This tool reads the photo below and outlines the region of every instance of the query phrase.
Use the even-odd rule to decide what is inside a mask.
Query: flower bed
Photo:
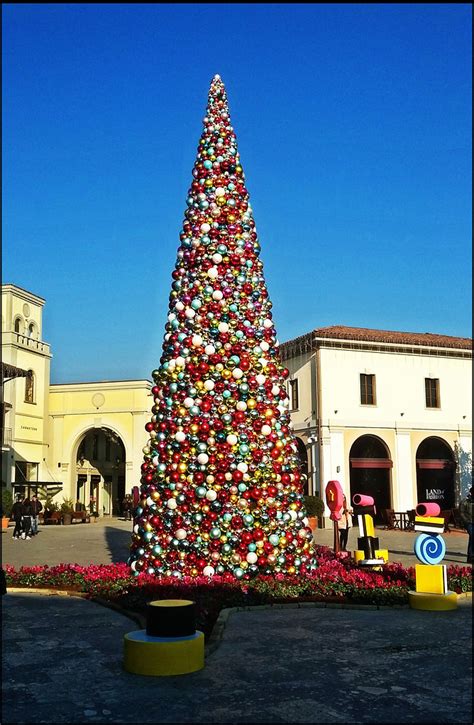
[[[48,588],[82,592],[92,599],[119,606],[126,610],[141,614],[145,613],[147,603],[155,599],[178,598],[193,599],[197,606],[197,625],[208,637],[222,608],[302,601],[316,601],[386,605],[408,604],[408,591],[415,588],[415,567],[406,568],[399,564],[390,563],[383,566],[382,571],[364,570],[357,566],[352,558],[343,554],[335,555],[329,547],[316,546],[316,554],[319,566],[312,576],[259,576],[248,581],[237,581],[232,576],[185,578],[179,580],[173,577],[158,579],[154,576],[143,574],[133,577],[127,564],[123,563],[83,567],[76,564],[63,564],[51,567],[46,566],[22,567],[17,571],[9,565],[5,566],[7,587]],[[458,593],[472,591],[472,568],[452,565],[447,568],[449,589]]]

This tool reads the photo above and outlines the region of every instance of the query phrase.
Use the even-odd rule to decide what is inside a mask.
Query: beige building
[[[303,468],[307,474],[306,492],[324,494],[325,484],[333,478],[340,481],[347,496],[357,493],[373,494],[379,509],[408,510],[422,500],[438,500],[444,509],[456,506],[470,482],[472,465],[471,340],[448,336],[394,332],[344,327],[322,328],[280,345],[282,360],[290,371],[289,388],[292,420]],[[42,314],[45,300],[12,284],[2,286],[2,361],[4,397],[2,403],[2,481],[16,490],[30,492],[40,486],[52,493],[60,504],[64,496],[93,505],[100,515],[118,513],[119,502],[140,480],[140,470],[153,401],[149,380],[87,382],[51,385],[50,380],[51,347],[43,340]]]
[[[470,339],[431,334],[407,333],[335,326],[318,329],[280,345],[282,360],[291,373],[288,382],[291,416],[303,466],[308,475],[307,492],[324,494],[326,483],[332,479],[339,480],[348,498],[357,492],[372,495],[379,509],[388,508],[401,511],[414,508],[419,501],[436,500],[444,510],[455,507],[472,482],[472,407],[471,403],[472,343]]]
[[[38,489],[47,490],[60,504],[64,498],[78,498],[88,506],[92,496],[94,509],[101,515],[117,514],[124,495],[140,482],[140,468],[143,458],[142,449],[147,438],[144,427],[151,415],[152,398],[150,394],[151,384],[148,380],[106,381],[56,385],[50,383],[51,348],[43,339],[42,314],[45,300],[12,284],[2,285],[2,481],[17,491],[31,492]]]

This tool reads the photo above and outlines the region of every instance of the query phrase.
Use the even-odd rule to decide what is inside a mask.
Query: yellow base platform
[[[443,594],[409,591],[408,594],[410,608],[428,611],[442,611],[453,610],[457,608],[457,603],[458,597],[455,592],[449,591]]]
[[[356,550],[352,553],[357,564],[366,565],[375,565],[379,564],[388,563],[389,558],[387,549],[380,549],[375,551],[375,558],[370,560],[365,559],[365,553],[361,550]]]
[[[164,638],[147,635],[146,630],[138,630],[124,635],[124,670],[136,674],[152,676],[165,676],[187,674],[202,669],[204,665],[204,634],[198,630],[192,635],[185,637]]]

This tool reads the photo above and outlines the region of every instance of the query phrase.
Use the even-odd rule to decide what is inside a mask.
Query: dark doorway
[[[77,477],[76,494],[77,500],[78,500],[85,505],[89,502],[86,501],[86,492],[85,494],[86,488],[87,476],[80,474]]]
[[[350,491],[351,499],[357,493],[373,497],[376,509],[375,522],[379,524],[381,520],[381,510],[391,508],[391,474],[392,462],[387,448],[384,442],[375,436],[365,435],[357,439],[352,446],[350,452]]]
[[[122,502],[125,496],[125,476],[118,476],[118,491],[117,498],[115,502],[114,515],[119,516],[122,512]]]
[[[300,463],[299,464],[299,469],[302,477],[303,485],[303,494],[308,496],[309,492],[308,467],[308,457],[306,447],[303,441],[300,438],[296,437],[295,438],[297,446],[297,451]]]
[[[418,503],[427,502],[437,502],[442,510],[454,508],[455,502],[455,472],[456,468],[453,450],[445,441],[436,437],[429,437],[422,442],[418,448],[416,456],[417,484],[417,491]]]

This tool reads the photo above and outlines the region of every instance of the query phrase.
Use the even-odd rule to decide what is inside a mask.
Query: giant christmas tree
[[[260,248],[229,114],[225,86],[217,74],[211,83],[203,132],[199,143],[175,267],[160,365],[152,374],[154,379],[152,417],[145,427],[151,437],[144,449],[139,505],[136,510],[129,563],[134,573],[146,572],[160,576],[226,576],[239,579],[265,574],[308,572],[314,565],[310,542],[312,537],[305,514],[296,444],[291,431],[285,380],[289,374],[279,361],[275,329],[259,254]]]

